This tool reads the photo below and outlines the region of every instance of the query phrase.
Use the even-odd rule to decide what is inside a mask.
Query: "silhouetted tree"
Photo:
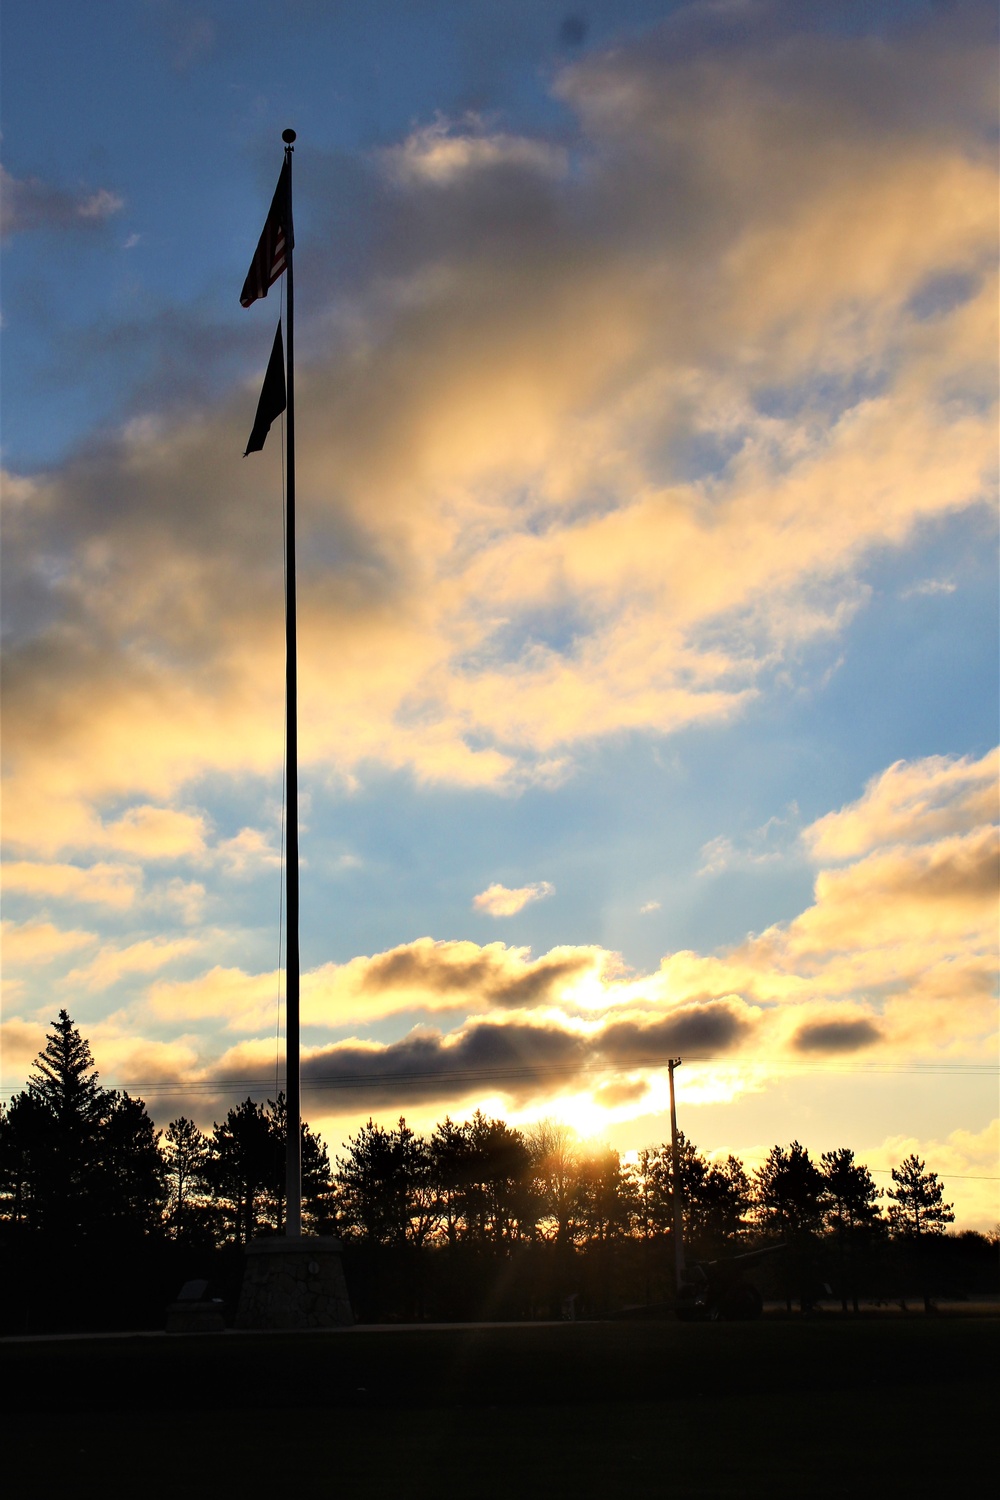
[[[183,1115],[169,1123],[160,1141],[166,1169],[168,1194],[167,1209],[167,1223],[174,1238],[185,1238],[205,1227],[207,1205],[205,1195],[208,1183],[209,1142],[193,1121]]]
[[[621,1165],[618,1152],[607,1146],[583,1155],[579,1162],[577,1192],[580,1230],[585,1242],[603,1244],[623,1238],[629,1231],[634,1205],[634,1187]]]
[[[467,1136],[466,1179],[463,1196],[465,1231],[470,1240],[497,1243],[516,1241],[534,1229],[537,1201],[531,1190],[531,1156],[523,1134],[500,1120],[487,1118],[479,1110],[462,1128]]]
[[[102,1219],[105,1232],[112,1229],[134,1233],[150,1234],[160,1229],[166,1198],[165,1166],[158,1148],[158,1135],[142,1101],[118,1090],[105,1094],[105,1105],[96,1138],[96,1167],[92,1187],[95,1211]]]
[[[108,1104],[107,1092],[101,1088],[89,1046],[64,1009],[50,1026],[50,1034],[28,1077],[27,1094],[32,1103],[31,1122],[35,1140],[31,1155],[33,1174],[30,1192],[33,1226],[65,1235],[71,1242],[87,1232],[96,1205],[92,1190],[98,1162],[97,1139]]]
[[[936,1173],[926,1171],[924,1161],[912,1154],[891,1172],[894,1187],[888,1190],[890,1233],[898,1240],[908,1244],[920,1279],[925,1312],[932,1312],[930,1281],[933,1242],[943,1234],[945,1225],[954,1221],[952,1205],[944,1202],[944,1188]]]
[[[822,1227],[826,1186],[823,1176],[811,1160],[805,1147],[795,1140],[787,1151],[778,1146],[772,1148],[763,1166],[754,1172],[756,1216],[765,1233],[783,1241],[788,1247],[786,1262],[791,1276],[798,1285],[799,1304],[804,1312],[812,1301],[811,1283],[815,1278],[815,1256],[817,1235]],[[786,1280],[786,1302],[791,1309],[791,1280]]]
[[[821,1165],[826,1187],[825,1220],[836,1241],[842,1310],[846,1312],[849,1291],[855,1313],[859,1311],[857,1275],[859,1259],[883,1224],[878,1203],[883,1191],[876,1186],[867,1167],[855,1161],[853,1152],[845,1147],[821,1155]]]
[[[3,1219],[19,1228],[38,1229],[43,1213],[44,1195],[40,1198],[40,1179],[44,1174],[49,1138],[53,1132],[50,1118],[43,1105],[24,1091],[14,1095],[8,1107],[0,1110],[0,1201]]]
[[[469,1178],[470,1146],[466,1129],[446,1116],[445,1120],[436,1126],[428,1144],[430,1182],[437,1213],[437,1221],[443,1230],[447,1244],[453,1248],[460,1238],[465,1208],[464,1194]]]
[[[890,1203],[888,1215],[891,1232],[897,1236],[910,1236],[935,1235],[943,1232],[943,1226],[954,1221],[952,1205],[944,1202],[944,1188],[936,1173],[926,1171],[924,1161],[912,1154],[890,1173],[894,1184],[887,1194]]]
[[[214,1123],[210,1141],[206,1176],[228,1221],[229,1231],[235,1243],[242,1244],[253,1238],[266,1221],[263,1213],[268,1197],[273,1198],[278,1190],[277,1175],[279,1167],[271,1124],[263,1107],[249,1098],[230,1110],[222,1124]]]
[[[551,1120],[544,1120],[526,1132],[524,1137],[529,1157],[529,1169],[536,1199],[536,1221],[543,1235],[561,1246],[569,1243],[572,1238],[579,1160],[573,1132],[566,1126]]]
[[[665,1295],[673,1285],[673,1273],[668,1250],[669,1238],[672,1233],[671,1170],[668,1147],[655,1146],[641,1149],[631,1170],[632,1188],[633,1225],[641,1241],[641,1273],[644,1302],[648,1303]]]
[[[435,1216],[431,1160],[427,1144],[410,1129],[402,1117],[393,1131],[368,1121],[356,1137],[347,1139],[347,1155],[336,1159],[335,1172],[339,1218],[346,1231],[378,1245],[403,1245],[412,1239],[421,1244],[427,1237]]]

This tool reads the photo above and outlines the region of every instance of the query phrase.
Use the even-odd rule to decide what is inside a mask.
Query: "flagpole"
[[[285,1230],[288,1240],[301,1237],[301,1195],[300,997],[297,683],[294,379],[294,312],[292,202],[292,157],[296,131],[287,128],[282,134],[287,168],[286,369],[286,720],[287,769],[286,940],[286,1077],[287,1115],[286,1200]]]

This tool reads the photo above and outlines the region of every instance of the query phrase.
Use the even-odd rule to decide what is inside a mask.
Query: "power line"
[[[343,1089],[361,1091],[388,1087],[403,1088],[431,1083],[476,1085],[489,1083],[572,1080],[596,1073],[663,1069],[669,1058],[649,1055],[576,1065],[572,1061],[492,1067],[373,1072],[360,1075],[319,1074],[302,1080],[302,1088],[311,1092]],[[684,1053],[688,1063],[744,1064],[781,1071],[821,1073],[830,1076],[937,1076],[994,1077],[1000,1070],[995,1064],[908,1063],[881,1067],[858,1064],[816,1064],[787,1059],[735,1059],[730,1055]],[[170,1080],[133,1080],[122,1086],[157,1096],[180,1094],[219,1094],[224,1096],[271,1089],[271,1081],[258,1076],[181,1078]],[[0,1096],[9,1099],[15,1091],[9,1091]]]

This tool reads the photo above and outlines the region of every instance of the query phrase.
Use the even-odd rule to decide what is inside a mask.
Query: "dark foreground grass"
[[[744,1325],[610,1324],[290,1335],[238,1335],[8,1344],[0,1349],[9,1435],[2,1450],[5,1479],[85,1496],[138,1490],[146,1495],[266,1494],[279,1487],[313,1495],[449,1497],[613,1496],[626,1487],[641,1495],[779,1497],[962,1494],[978,1490],[996,1403],[997,1320],[829,1321]]]

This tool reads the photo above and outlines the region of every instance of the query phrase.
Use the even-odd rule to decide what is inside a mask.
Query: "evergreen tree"
[[[263,1107],[248,1097],[242,1104],[229,1110],[222,1124],[214,1123],[209,1143],[209,1156],[206,1174],[215,1196],[225,1215],[233,1242],[244,1245],[266,1224],[265,1209],[268,1196],[273,1200],[281,1190],[278,1178],[280,1168],[271,1124]]]
[[[935,1244],[943,1234],[944,1225],[954,1221],[952,1205],[944,1202],[944,1188],[936,1173],[926,1171],[924,1161],[912,1153],[891,1174],[894,1186],[887,1193],[890,1203],[888,1213],[890,1233],[908,1251],[913,1263],[912,1270],[920,1279],[925,1312],[932,1312],[931,1287]]]
[[[204,1191],[208,1184],[209,1145],[205,1136],[193,1121],[182,1115],[168,1124],[161,1141],[167,1180],[167,1221],[173,1238],[186,1238],[196,1231],[199,1221],[203,1221],[205,1206]]]
[[[442,1226],[447,1244],[454,1247],[461,1234],[465,1208],[465,1191],[469,1178],[470,1147],[466,1129],[446,1116],[445,1120],[436,1126],[428,1145],[430,1181],[439,1222]]]
[[[805,1147],[795,1140],[786,1151],[777,1145],[772,1148],[763,1166],[754,1173],[756,1215],[765,1233],[780,1239],[787,1247],[786,1262],[789,1274],[786,1283],[786,1302],[791,1310],[792,1285],[796,1284],[801,1308],[804,1312],[812,1301],[811,1282],[815,1280],[814,1265],[818,1235],[823,1223],[826,1185],[822,1174],[811,1160]]]
[[[0,1202],[3,1206],[2,1216],[5,1221],[22,1229],[38,1229],[41,1220],[40,1182],[47,1156],[46,1142],[52,1131],[51,1119],[42,1105],[25,1092],[14,1095],[7,1109],[0,1108]]]
[[[531,1190],[531,1157],[524,1135],[497,1119],[489,1119],[478,1110],[463,1127],[468,1141],[464,1215],[467,1238],[496,1244],[514,1241],[533,1233],[538,1204]]]
[[[45,1107],[57,1123],[62,1133],[76,1137],[96,1131],[105,1102],[105,1092],[99,1087],[97,1071],[88,1044],[63,1008],[55,1022],[49,1023],[51,1032],[42,1051],[33,1063],[27,1086],[29,1095]]]
[[[840,1275],[841,1308],[846,1312],[849,1291],[855,1313],[859,1311],[858,1298],[858,1261],[883,1223],[878,1203],[883,1191],[876,1186],[867,1167],[854,1161],[854,1152],[845,1147],[821,1155],[821,1166],[826,1186],[825,1218],[827,1226],[835,1237]]]
[[[434,1201],[431,1158],[427,1144],[410,1129],[402,1117],[393,1131],[374,1124],[372,1120],[346,1143],[347,1155],[336,1159],[337,1200],[339,1216],[347,1232],[375,1244],[399,1246],[411,1241],[422,1242],[427,1236],[433,1216],[430,1207]]]
[[[159,1136],[142,1100],[117,1090],[106,1093],[96,1141],[96,1157],[93,1187],[96,1209],[103,1221],[103,1233],[112,1230],[151,1234],[162,1228],[162,1216],[166,1198],[165,1168],[158,1146]]]
[[[896,1236],[908,1236],[917,1239],[924,1235],[936,1235],[943,1232],[943,1226],[954,1221],[953,1205],[943,1202],[944,1188],[936,1173],[926,1171],[924,1161],[912,1154],[891,1172],[894,1187],[887,1192],[890,1203],[888,1214],[891,1232]]]
[[[100,1085],[89,1045],[63,1008],[50,1027],[50,1034],[29,1075],[26,1094],[33,1104],[32,1196],[34,1226],[65,1235],[71,1243],[86,1235],[99,1211],[96,1178],[100,1164],[98,1140],[110,1097]]]

